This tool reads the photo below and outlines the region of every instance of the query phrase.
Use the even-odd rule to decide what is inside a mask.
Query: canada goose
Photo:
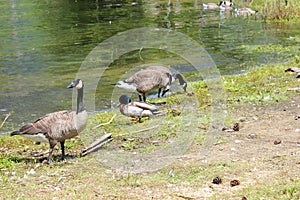
[[[284,71],[287,72],[296,72],[297,74],[296,78],[300,78],[300,68],[294,67],[290,67],[292,68],[288,68]]]
[[[228,1],[220,1],[219,6],[220,9],[223,10],[232,10],[234,6],[233,2],[232,1],[232,0]]]
[[[77,111],[67,111],[67,110],[50,113],[44,116],[39,118],[32,123],[23,126],[17,131],[12,132],[11,136],[17,135],[21,135],[28,138],[32,139],[38,142],[48,142],[50,145],[49,154],[47,160],[47,162],[49,165],[53,149],[59,141],[61,145],[62,156],[62,160],[64,159],[65,155],[64,143],[66,139],[72,138],[78,135],[85,127],[87,122],[88,116],[87,112],[83,109],[83,88],[84,86],[82,80],[77,79],[72,81],[70,85],[66,88],[74,88],[74,87],[78,90],[77,101]]]
[[[233,6],[233,4],[232,0],[228,1],[222,1],[222,0],[218,3],[220,4],[212,3],[203,3],[203,8],[206,9],[218,9],[216,8],[225,9],[223,10],[230,8],[234,7]]]
[[[187,84],[188,83],[184,80],[182,75],[177,73],[178,74],[172,74],[171,70],[169,68],[162,66],[150,66],[147,68],[145,69],[153,70],[163,73],[167,73],[172,75],[172,78],[171,83],[172,83],[177,79],[178,79],[180,84],[183,88],[186,93]],[[167,91],[165,90],[161,96],[165,96],[164,95]],[[160,91],[159,92],[160,94]]]
[[[159,92],[158,97],[160,97],[160,90],[161,92],[162,88],[164,93],[169,90],[172,79],[172,75],[168,73],[161,73],[154,70],[143,70],[136,72],[134,75],[127,79],[113,84],[114,85],[118,87],[131,90],[136,90],[139,94],[139,98],[141,102],[142,100],[146,103],[146,93],[149,92],[154,89],[159,89]]]
[[[250,15],[252,15],[258,13],[258,10],[253,10],[250,8],[245,7],[243,8],[235,8],[235,11],[237,15],[245,16]]]
[[[143,102],[135,101],[131,101],[131,99],[130,97],[126,95],[122,95],[119,99],[120,105],[120,112],[124,115],[129,117],[133,117],[139,119],[139,122],[141,122],[141,118],[145,117],[149,117],[158,114],[159,112],[156,106]]]

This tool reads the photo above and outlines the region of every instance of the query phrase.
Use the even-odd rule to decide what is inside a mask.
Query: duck
[[[158,99],[160,96],[161,90],[163,90],[163,94],[169,91],[171,82],[172,80],[172,75],[168,73],[163,73],[153,70],[148,69],[144,69],[135,73],[135,74],[128,78],[124,80],[111,84],[117,86],[115,87],[123,88],[128,90],[137,91],[139,95],[139,100],[142,101],[146,102],[146,93],[147,93],[155,89],[159,89]]]
[[[143,102],[137,101],[131,101],[131,99],[129,96],[125,95],[121,95],[119,99],[120,104],[119,109],[121,113],[122,114],[126,116],[138,119],[139,123],[140,122],[143,117],[150,117],[154,115],[159,114],[158,108],[154,105]]]
[[[150,66],[145,69],[154,70],[162,73],[171,74],[172,76],[172,78],[171,83],[172,83],[176,80],[178,79],[179,81],[179,83],[182,87],[185,92],[186,92],[187,84],[187,83],[184,79],[182,75],[178,73],[174,74],[172,74],[171,70],[169,68],[162,66]],[[164,96],[167,91],[165,90],[164,90],[161,96]],[[160,90],[158,93],[158,96],[160,96]]]
[[[77,111],[71,111],[65,110],[49,113],[37,119],[33,122],[27,124],[23,126],[18,130],[14,131],[10,134],[11,136],[20,135],[29,138],[38,142],[46,142],[50,144],[49,154],[47,158],[47,163],[50,164],[53,151],[54,147],[59,143],[60,143],[62,155],[61,159],[64,160],[65,158],[65,145],[64,147],[65,140],[72,138],[76,136],[85,129],[88,119],[88,115],[86,111],[83,106],[83,91],[84,85],[82,79],[76,79],[71,82],[66,88],[77,88]]]
[[[284,71],[287,72],[293,72],[297,73],[297,74],[296,78],[300,78],[300,68],[294,67],[290,67],[292,68],[288,68]]]
[[[235,11],[237,15],[245,16],[250,15],[252,15],[258,13],[258,10],[253,10],[250,8],[245,7],[243,8],[235,8]]]

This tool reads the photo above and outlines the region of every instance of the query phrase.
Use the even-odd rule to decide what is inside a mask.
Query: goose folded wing
[[[50,113],[46,115],[35,120],[34,122],[23,126],[20,130],[23,134],[31,134],[44,133],[48,133],[50,132],[52,127],[62,127],[64,123],[69,117],[70,112],[68,111],[57,111],[59,112]]]

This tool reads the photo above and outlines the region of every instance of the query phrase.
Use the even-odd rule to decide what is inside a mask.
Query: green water
[[[272,24],[266,24],[258,18],[253,17],[249,18],[237,17],[230,13],[219,13],[219,11],[203,10],[201,1],[88,1],[75,1],[55,0],[47,1],[11,0],[0,3],[0,42],[0,118],[10,111],[14,112],[8,122],[18,125],[28,122],[48,112],[72,108],[72,92],[65,87],[74,79],[83,61],[97,45],[121,32],[142,27],[162,28],[180,32],[186,35],[202,45],[215,62],[221,74],[239,74],[268,62],[286,62],[293,54],[295,48],[300,42],[293,37],[299,38],[300,30],[300,25]],[[110,84],[126,76],[126,72],[130,71],[136,67],[153,63],[173,66],[184,74],[194,70],[189,63],[179,56],[164,50],[156,49],[138,49],[116,58],[104,72],[97,87],[95,110],[89,110],[90,112],[110,109],[112,92],[113,88]],[[286,48],[285,53],[279,55],[276,51],[258,52],[255,45],[276,45],[280,48]],[[11,127],[3,128],[8,131]],[[123,42],[126,46],[126,38]]]

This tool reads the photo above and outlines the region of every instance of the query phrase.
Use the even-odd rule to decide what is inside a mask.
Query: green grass
[[[244,195],[249,199],[300,199],[299,192],[300,183],[298,178],[297,157],[286,155],[278,157],[262,157],[251,160],[240,158],[235,160],[229,159],[218,154],[231,149],[232,145],[231,137],[244,138],[245,136],[238,132],[234,133],[226,133],[220,132],[220,136],[216,136],[214,143],[206,149],[214,152],[212,161],[203,162],[200,158],[202,153],[211,124],[212,99],[211,92],[206,83],[204,81],[191,83],[188,89],[194,92],[194,96],[188,96],[184,93],[177,94],[163,99],[155,100],[167,102],[159,108],[165,115],[143,120],[142,124],[131,120],[120,114],[118,110],[90,115],[87,128],[80,136],[68,141],[66,145],[66,153],[76,157],[65,162],[59,161],[60,153],[59,144],[55,149],[54,154],[57,158],[53,165],[42,165],[40,158],[32,157],[31,152],[37,151],[48,152],[48,144],[34,145],[31,140],[20,137],[0,137],[0,197],[6,199],[51,199],[55,198],[78,199],[143,199],[182,199],[182,197],[199,197],[204,191],[208,191],[209,199],[241,199]],[[300,56],[294,55],[286,64],[268,64],[238,76],[225,76],[221,78],[226,100],[226,107],[228,114],[223,125],[230,126],[238,120],[230,113],[244,106],[249,105],[253,106],[258,105],[276,104],[298,96],[299,92],[286,90],[300,85],[294,74],[283,72],[287,67],[298,66]],[[79,156],[81,150],[86,146],[106,133],[111,133],[114,140],[102,148],[111,154],[99,152],[85,157]],[[130,170],[131,163],[127,163],[126,155],[133,156],[138,154],[151,156],[142,161],[147,163],[146,169],[158,168],[152,172],[136,173]],[[98,159],[115,159],[117,166],[129,167],[125,172],[113,167],[109,167]],[[220,185],[212,185],[212,179],[217,176],[221,177],[224,182]],[[229,184],[232,179],[240,179],[241,185],[233,188]],[[286,48],[274,47],[278,50],[288,52]],[[176,158],[168,163],[168,156]],[[251,47],[242,47],[247,50],[252,51]],[[273,51],[269,46],[264,51]],[[239,116],[244,117],[244,113],[240,111]],[[173,115],[175,109],[179,115]],[[100,123],[105,125],[96,128]],[[184,149],[186,145],[190,145],[188,149]],[[255,51],[262,47],[256,47]],[[121,152],[127,155],[117,154]],[[152,162],[146,162],[148,158]]]
[[[270,21],[296,21],[299,19],[300,15],[300,8],[299,1],[297,0],[288,0],[288,4],[289,5],[285,6],[285,0],[255,0],[245,4],[244,1],[236,1],[234,5],[239,6],[245,5],[246,7],[250,7],[254,9],[259,11],[259,13],[265,20]]]

